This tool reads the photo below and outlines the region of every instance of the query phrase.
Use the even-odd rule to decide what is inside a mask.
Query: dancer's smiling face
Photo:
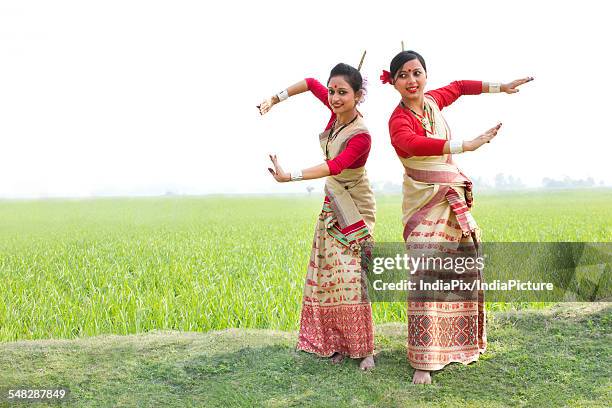
[[[406,62],[398,72],[396,73],[393,84],[395,88],[401,95],[403,99],[408,100],[418,99],[422,97],[427,80],[426,71],[417,58]]]
[[[330,78],[328,85],[328,101],[333,111],[336,115],[351,111],[356,107],[357,102],[361,96],[361,91],[355,92],[351,86],[343,76],[335,76]]]

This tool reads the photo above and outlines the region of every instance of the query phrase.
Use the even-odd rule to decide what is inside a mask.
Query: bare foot
[[[430,371],[417,370],[414,372],[413,379],[413,384],[431,384],[431,380]]]
[[[373,356],[368,356],[364,358],[363,358],[359,366],[360,370],[366,371],[374,368],[375,364]]]
[[[330,359],[333,364],[338,364],[342,362],[345,358],[345,357],[343,354],[339,353],[335,353]]]

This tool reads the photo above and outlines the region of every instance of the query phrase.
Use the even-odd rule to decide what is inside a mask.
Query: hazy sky
[[[328,110],[310,94],[299,95],[274,107],[268,115],[259,117],[255,104],[305,77],[315,77],[325,83],[330,69],[339,61],[356,65],[364,48],[368,53],[362,71],[369,83],[366,101],[361,108],[374,141],[367,167],[372,181],[401,182],[402,169],[389,141],[387,121],[399,98],[393,87],[381,84],[377,77],[400,48],[400,41],[423,54],[428,66],[429,90],[461,78],[504,82],[531,74],[537,78],[514,95],[465,96],[444,111],[455,138],[471,139],[501,120],[505,125],[494,142],[475,152],[456,157],[465,174],[491,179],[500,172],[520,177],[527,185],[538,185],[543,177],[592,177],[612,185],[610,159],[612,134],[605,121],[609,113],[611,58],[605,44],[612,35],[605,1],[563,2],[508,1],[456,2],[429,1],[413,2],[272,2],[116,1],[0,1],[0,139],[2,143],[0,197],[29,197],[162,194],[167,191],[191,194],[232,192],[236,193],[304,191],[306,183],[276,184],[267,171],[269,152],[276,153],[285,168],[308,167],[323,161],[317,138],[329,118]]]

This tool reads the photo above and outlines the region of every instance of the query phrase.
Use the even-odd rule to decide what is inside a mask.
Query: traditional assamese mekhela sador
[[[325,162],[308,169],[284,172],[275,155],[270,155],[274,168],[268,169],[278,182],[305,180],[325,177],[325,195],[322,209],[316,224],[303,293],[299,335],[296,349],[314,353],[323,357],[331,357],[332,363],[338,363],[346,357],[362,359],[359,368],[365,370],[373,368],[374,338],[371,307],[369,302],[366,281],[367,258],[371,253],[375,220],[375,199],[364,167],[370,151],[371,138],[357,107],[364,95],[363,82],[359,69],[340,63],[332,69],[326,86],[311,78],[298,82],[275,96],[264,101],[258,108],[263,115],[275,104],[291,96],[310,90],[331,112],[331,116],[319,140]]]
[[[440,89],[424,92],[427,76],[425,62],[419,54],[413,51],[402,51],[391,60],[390,71],[382,71],[381,80],[385,83],[391,83],[402,96],[402,100],[392,113],[389,122],[391,142],[404,168],[403,197],[403,237],[408,251],[413,257],[425,252],[428,257],[441,257],[447,255],[476,257],[479,247],[480,231],[470,211],[473,204],[471,181],[457,168],[450,154],[463,152],[463,143],[452,140],[450,130],[440,110],[450,105],[462,95],[483,93],[483,81],[456,81]],[[469,363],[476,360],[486,349],[484,294],[478,290],[466,293],[413,292],[408,296],[408,329],[407,354],[409,362],[416,369],[413,383],[431,383],[428,372],[441,369],[451,362]],[[446,272],[429,268],[413,271],[413,280],[430,281],[438,278],[457,279],[457,271]],[[489,141],[498,131],[500,124],[475,140],[474,149]],[[481,278],[482,269],[472,268],[462,276],[473,281]],[[494,91],[495,84],[487,85],[487,91]]]
[[[429,256],[440,257],[447,253],[472,256],[470,251],[477,250],[480,231],[470,211],[473,203],[471,191],[472,187],[471,181],[453,163],[451,154],[426,156],[407,156],[397,152],[405,170],[403,188],[402,219],[404,226],[403,236],[408,250],[417,256],[424,250]],[[430,371],[438,370],[452,362],[469,363],[476,360],[486,349],[484,294],[480,291],[473,296],[461,296],[455,299],[449,298],[408,299],[408,316],[409,324],[407,348],[408,358],[413,368]],[[450,131],[440,112],[441,107],[447,106],[455,99],[454,95],[477,93],[482,85],[479,81],[461,81],[435,91],[428,92],[425,96],[425,110],[432,128],[427,137],[442,140],[450,140]],[[409,110],[400,105],[392,117],[392,128],[395,132],[396,118],[413,114]],[[394,146],[401,151],[402,143],[392,136]],[[424,279],[426,270],[413,275],[417,278]],[[460,277],[474,279],[473,275],[463,272]]]
[[[371,244],[375,220],[375,199],[364,167],[370,148],[370,137],[360,113],[345,126],[334,126],[334,113],[323,133],[318,137],[332,174],[326,178],[324,203],[315,228],[312,250],[305,283],[298,344],[298,349],[315,353],[321,356],[330,356],[337,352],[353,358],[362,358],[373,354],[374,340],[371,306],[366,294],[361,255],[362,246]],[[313,79],[306,79],[310,90],[328,107],[325,87]],[[351,162],[350,166],[343,165]]]

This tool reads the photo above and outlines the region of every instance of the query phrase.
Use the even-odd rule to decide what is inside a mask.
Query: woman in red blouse
[[[394,86],[401,96],[401,100],[389,119],[389,130],[392,144],[405,169],[403,189],[403,234],[407,249],[419,256],[424,247],[441,257],[448,253],[473,255],[478,253],[480,231],[470,211],[472,204],[472,183],[457,167],[452,159],[453,154],[476,150],[493,139],[501,128],[501,122],[474,139],[461,141],[451,138],[451,132],[440,111],[464,95],[504,92],[510,94],[518,93],[517,87],[531,81],[531,77],[516,80],[506,84],[475,81],[456,81],[442,88],[425,92],[427,77],[426,64],[421,55],[413,51],[402,51],[392,59],[389,71],[384,71],[381,80]],[[453,293],[411,293],[408,303],[408,334],[407,351],[409,363],[415,368],[413,384],[431,383],[430,371],[439,370],[451,362],[469,363],[475,361],[486,348],[484,297],[482,291],[475,291],[466,298]],[[425,269],[412,272],[415,279],[425,280],[444,276],[437,270]],[[456,270],[462,280],[482,278],[482,270],[475,267],[467,272]]]
[[[357,108],[364,94],[362,77],[358,70],[346,64],[339,64],[332,69],[326,87],[314,79],[308,78],[265,100],[259,106],[261,115],[267,113],[272,106],[294,95],[310,90],[332,113],[319,140],[325,159],[323,163],[306,169],[287,172],[280,165],[276,155],[269,155],[274,167],[268,169],[277,182],[296,181],[326,177],[324,202],[317,224],[304,288],[299,335],[297,348],[324,357],[331,357],[333,363],[339,363],[346,357],[361,359],[360,368],[364,370],[373,368],[374,339],[371,308],[366,291],[361,289],[366,275],[361,266],[361,257],[370,253],[375,219],[375,199],[364,167],[370,150],[371,139],[362,117]]]

